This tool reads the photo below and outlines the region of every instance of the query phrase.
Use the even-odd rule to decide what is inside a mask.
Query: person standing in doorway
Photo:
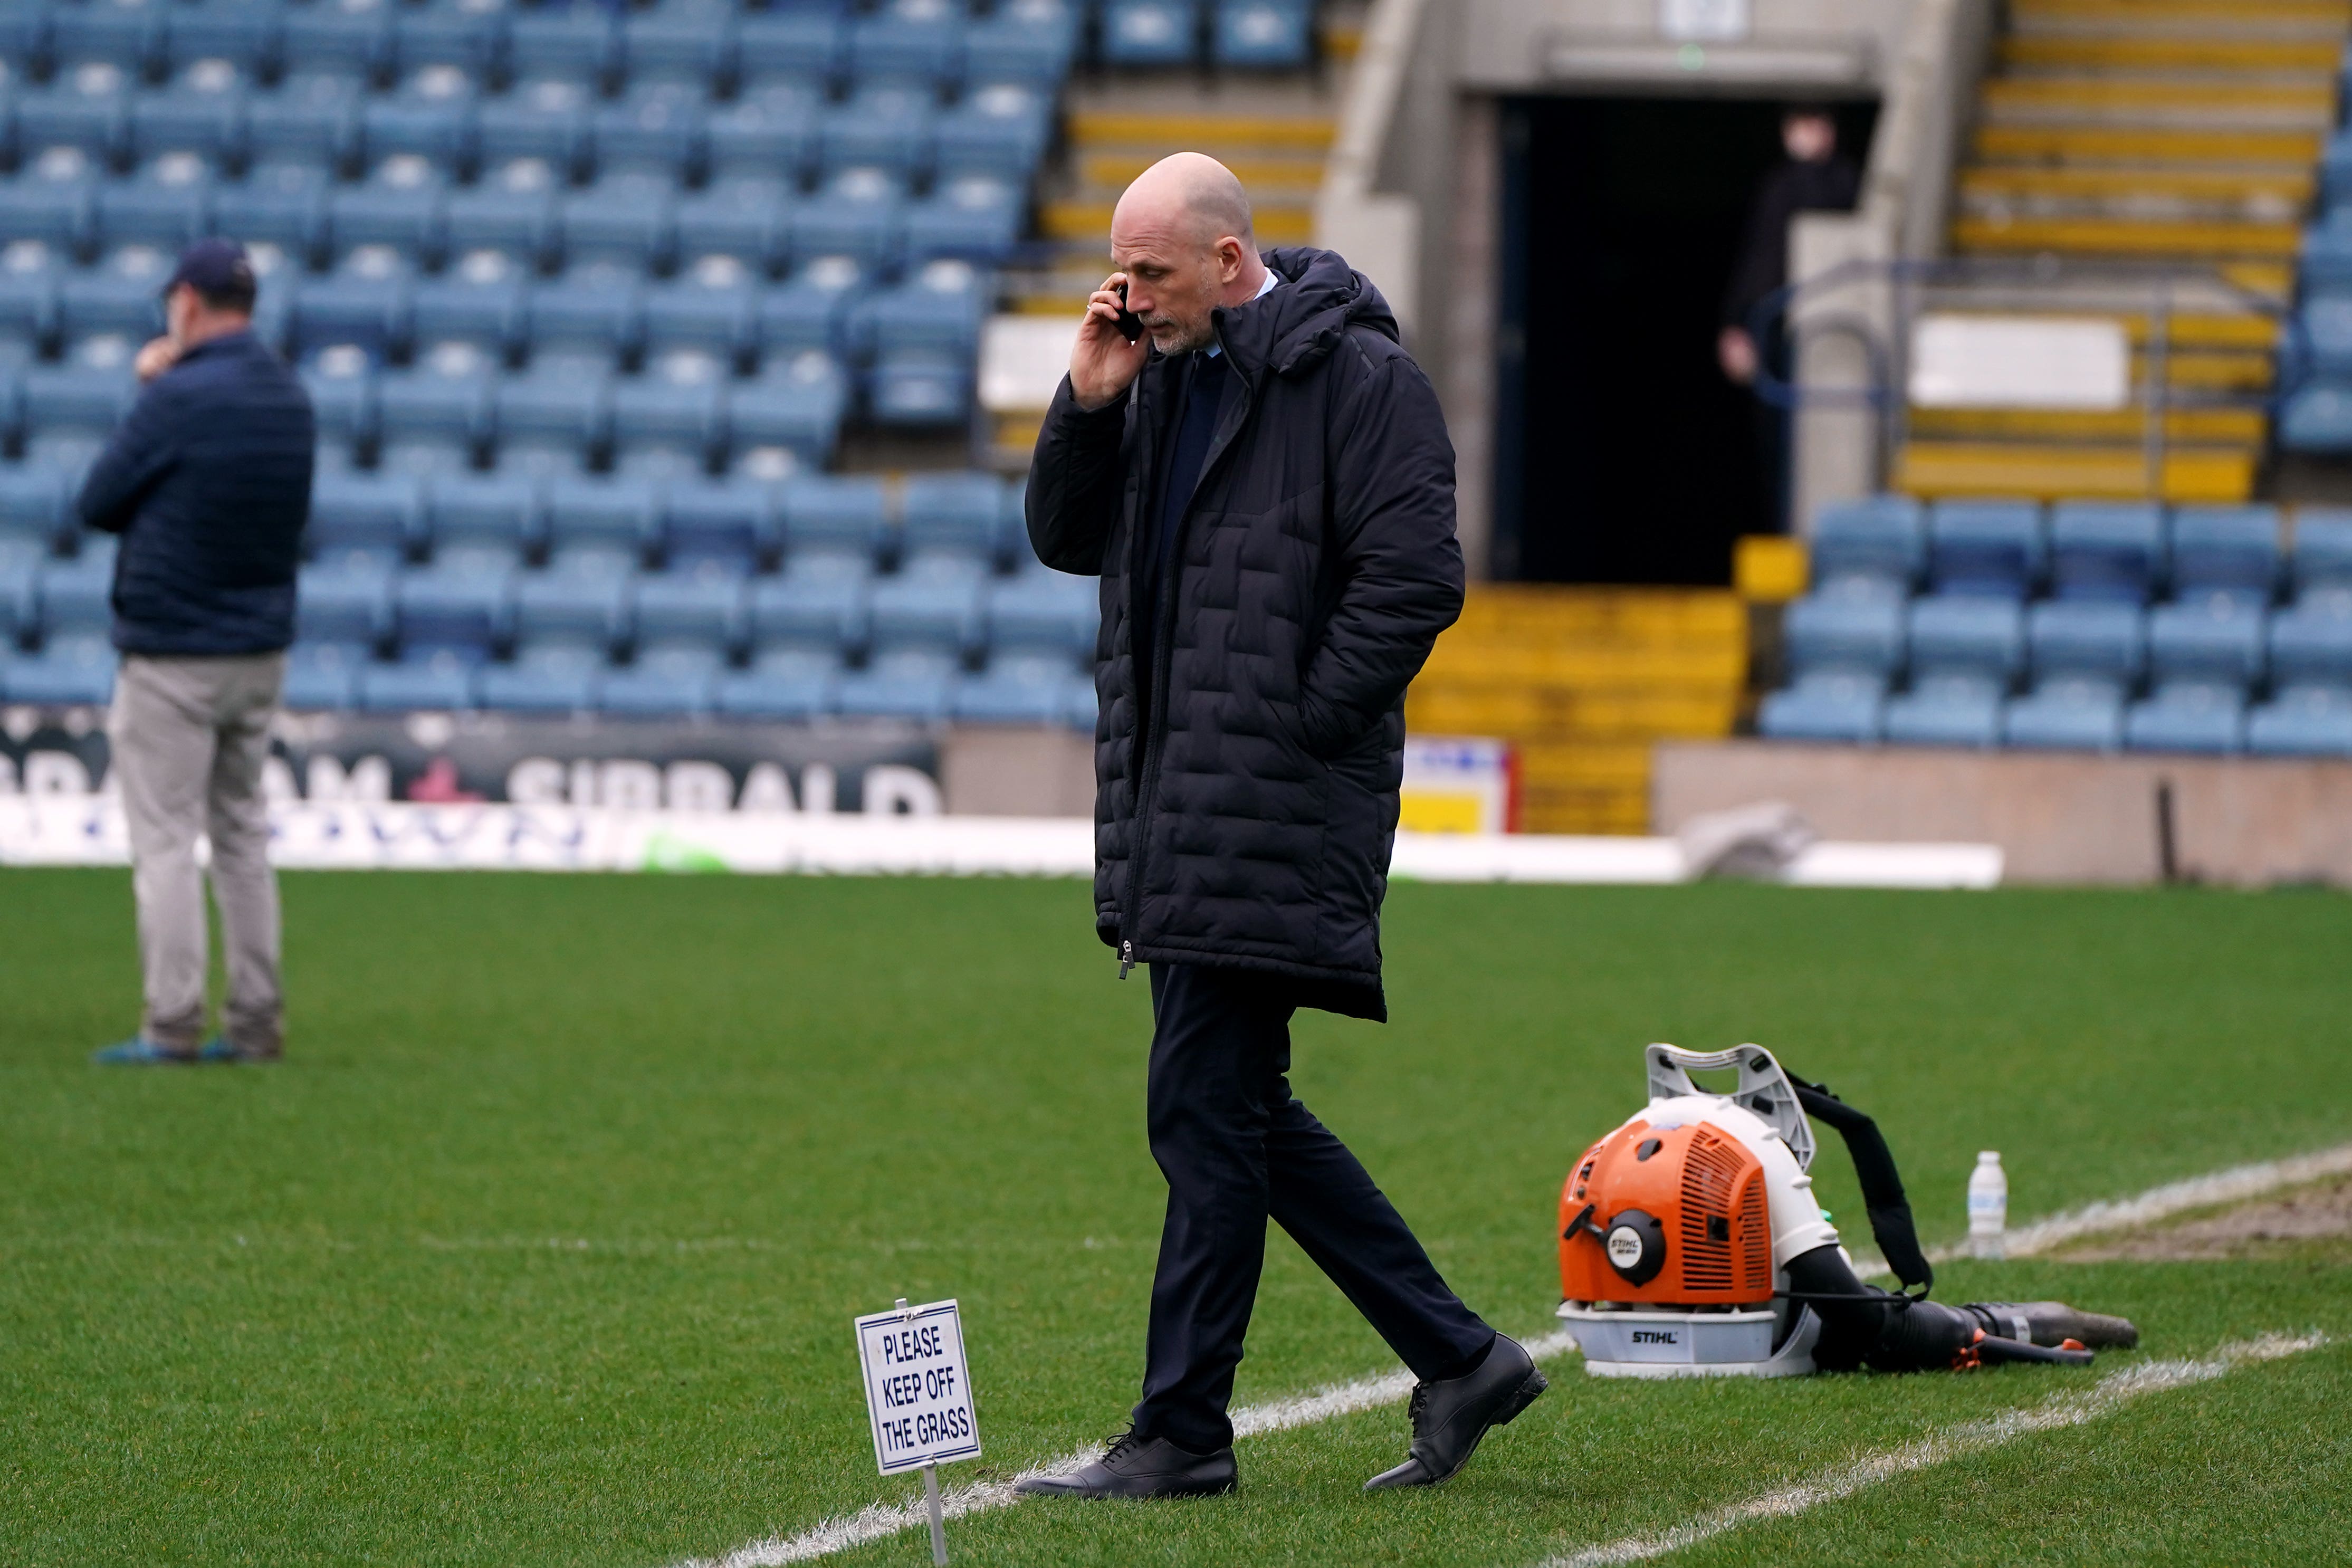
[[[1857,200],[1861,181],[1860,166],[1840,152],[1837,122],[1830,108],[1801,103],[1784,110],[1780,137],[1787,159],[1764,175],[1752,203],[1735,264],[1721,303],[1717,357],[1725,376],[1738,386],[1753,387],[1760,371],[1785,382],[1791,371],[1787,341],[1777,320],[1759,329],[1752,320],[1759,306],[1787,285],[1790,229],[1800,212],[1850,211]],[[1788,412],[1759,397],[1755,406],[1757,451],[1769,516],[1777,531],[1787,531]]]
[[[315,449],[314,413],[299,378],[251,330],[257,279],[243,247],[226,239],[202,239],[184,251],[163,295],[167,332],[142,348],[135,368],[146,389],[90,471],[77,504],[84,526],[121,536],[112,588],[113,639],[121,657],[109,728],[112,771],[122,797],[131,853],[144,994],[140,1033],[96,1053],[98,1062],[128,1065],[278,1059],[283,1044],[279,910],[261,777],[295,621],[297,561],[310,503]],[[220,916],[229,987],[221,1033],[205,1041],[206,920],[195,839],[209,835],[211,886]]]
[[[1395,317],[1370,281],[1327,249],[1257,249],[1243,184],[1213,158],[1180,153],[1139,176],[1114,210],[1111,275],[1093,296],[1035,451],[1025,506],[1032,546],[1049,567],[1099,576],[1096,931],[1128,970],[1147,964],[1155,1025],[1147,1077],[1147,1132],[1169,1192],[1150,1312],[1143,1384],[1129,1431],[1075,1474],[1024,1479],[1022,1491],[1095,1498],[1158,1498],[1228,1491],[1237,1483],[1228,1406],[1259,1281],[1269,1218],[1291,1235],[1416,1374],[1409,1456],[1367,1488],[1432,1486],[1457,1473],[1490,1429],[1517,1416],[1546,1386],[1527,1350],[1490,1327],[1449,1289],[1397,1210],[1346,1146],[1291,1094],[1289,1019],[1301,1005],[1384,1020],[1378,924],[1399,808],[1405,689],[1463,604],[1465,564],[1454,535],[1454,456],[1432,385],[1402,348]]]

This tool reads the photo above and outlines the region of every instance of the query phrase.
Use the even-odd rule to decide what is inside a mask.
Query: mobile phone
[[[1123,280],[1118,287],[1118,292],[1122,303],[1122,308],[1117,317],[1116,325],[1127,341],[1131,344],[1139,341],[1145,329],[1140,317],[1124,308],[1124,304],[1127,295],[1127,285]]]

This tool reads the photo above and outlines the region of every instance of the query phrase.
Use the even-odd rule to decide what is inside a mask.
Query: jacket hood
[[[1251,374],[1268,369],[1286,377],[1304,374],[1328,357],[1350,325],[1362,325],[1401,343],[1400,330],[1392,310],[1372,282],[1335,252],[1313,247],[1279,247],[1262,253],[1265,264],[1284,280],[1282,286],[1242,306],[1218,308],[1212,316],[1226,351]]]

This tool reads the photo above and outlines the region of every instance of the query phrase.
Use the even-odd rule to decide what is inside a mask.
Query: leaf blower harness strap
[[[1822,1371],[1848,1371],[1864,1364],[1885,1373],[1972,1366],[2001,1360],[2086,1363],[2093,1358],[2087,1350],[2036,1344],[2025,1318],[1998,1303],[1950,1307],[1926,1300],[1934,1281],[1893,1156],[1872,1117],[1839,1100],[1825,1087],[1790,1076],[1790,1080],[1807,1116],[1838,1131],[1853,1161],[1874,1239],[1891,1271],[1908,1289],[1899,1294],[1864,1283],[1837,1245],[1820,1247],[1788,1261],[1786,1299],[1810,1308],[1823,1324],[1812,1358]]]

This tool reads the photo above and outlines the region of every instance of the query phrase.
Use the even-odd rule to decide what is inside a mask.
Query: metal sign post
[[[901,1297],[892,1310],[857,1318],[856,1323],[877,1467],[885,1476],[919,1468],[923,1472],[934,1565],[948,1562],[938,1465],[977,1457],[981,1451],[957,1303],[953,1299],[915,1308]]]

